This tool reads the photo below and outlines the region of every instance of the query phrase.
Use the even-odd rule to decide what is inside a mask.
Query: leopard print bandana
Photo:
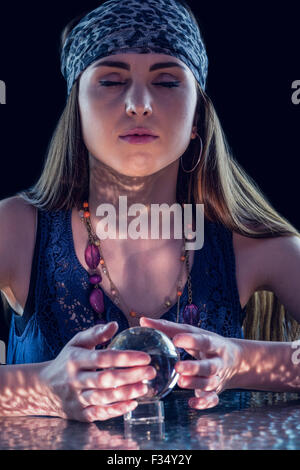
[[[208,68],[208,60],[204,44],[197,25],[187,9],[176,0],[109,0],[89,13],[72,29],[68,35],[61,53],[61,71],[67,82],[68,97],[74,83],[82,72],[94,61],[107,56],[127,52],[147,53],[151,52],[171,55],[179,59],[189,67],[202,89],[205,90]]]

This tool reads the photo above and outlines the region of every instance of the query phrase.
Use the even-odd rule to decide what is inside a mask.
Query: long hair
[[[198,98],[196,111],[198,132],[203,142],[203,151],[200,163],[195,171],[189,174],[183,172],[179,166],[177,184],[177,200],[181,203],[203,204],[205,217],[212,222],[220,222],[230,230],[251,238],[263,238],[289,236],[300,236],[299,231],[275,210],[262,192],[233,156],[215,109],[209,97],[197,83],[197,92]],[[74,84],[64,110],[59,120],[48,147],[43,170],[37,182],[27,190],[17,193],[25,200],[41,210],[67,210],[73,207],[81,208],[82,201],[88,193],[89,183],[89,165],[88,152],[82,137],[78,100],[79,79]],[[246,315],[243,325],[244,336],[248,339],[259,339],[269,341],[293,341],[300,336],[300,326],[279,301],[274,292],[264,291],[257,291],[251,297],[246,306]],[[200,151],[195,151],[196,138],[189,146],[182,157],[186,167],[191,168]],[[79,16],[67,25],[61,34],[61,48],[71,29],[79,22],[83,15]],[[194,18],[195,23],[199,23],[190,8],[184,1],[180,0]]]

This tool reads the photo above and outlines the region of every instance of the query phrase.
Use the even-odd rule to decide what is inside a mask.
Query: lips
[[[151,136],[158,137],[152,130],[147,128],[138,127],[124,132],[124,134],[119,137],[136,136]]]
[[[128,135],[126,136],[120,137],[120,139],[131,144],[145,144],[150,143],[158,139],[158,136],[148,135]]]

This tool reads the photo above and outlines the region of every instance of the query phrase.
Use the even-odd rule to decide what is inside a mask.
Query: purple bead
[[[101,290],[97,288],[93,289],[89,299],[90,303],[92,307],[98,314],[102,314],[104,311],[104,303],[103,294]]]
[[[95,285],[101,282],[102,280],[102,276],[99,274],[95,274],[90,276],[89,281],[92,285]]]
[[[200,313],[197,306],[193,304],[190,304],[185,307],[183,314],[183,319],[184,323],[191,324],[189,325],[195,326],[199,326],[200,320]]]
[[[90,269],[96,269],[99,264],[100,260],[100,255],[98,247],[92,244],[89,244],[85,251],[85,258],[86,262]]]

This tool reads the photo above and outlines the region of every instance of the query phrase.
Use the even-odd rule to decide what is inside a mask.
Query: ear
[[[194,139],[195,139],[198,131],[198,125],[197,127],[198,122],[199,114],[197,110],[198,109],[196,109],[194,117],[192,131],[191,138]]]
[[[195,139],[198,132],[198,122],[200,114],[200,110],[199,109],[200,103],[199,98],[200,100],[200,95],[198,89],[198,85],[196,81],[197,96],[198,96],[195,110],[194,115],[193,125],[191,137],[193,139]]]
[[[191,136],[191,139],[195,139],[197,134],[197,126],[195,125],[193,125]]]

